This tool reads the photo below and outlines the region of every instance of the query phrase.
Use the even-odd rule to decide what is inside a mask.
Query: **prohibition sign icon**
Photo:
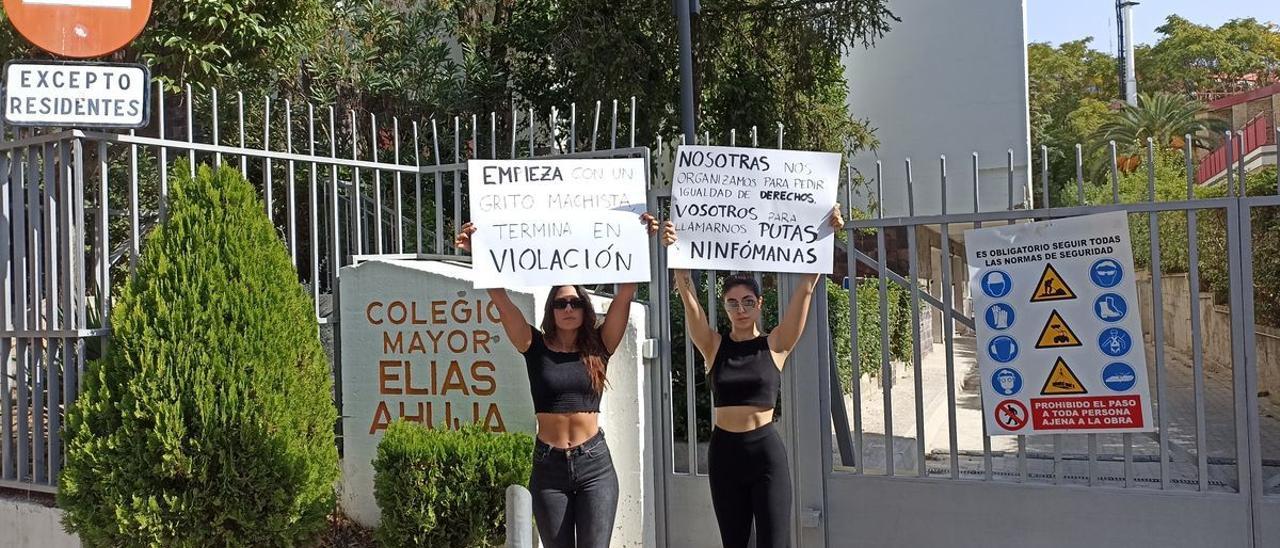
[[[997,424],[1002,428],[1009,431],[1016,431],[1022,429],[1027,423],[1029,414],[1024,404],[1018,400],[1012,399],[1008,399],[1002,401],[996,405],[995,416]]]
[[[3,0],[4,11],[18,32],[36,46],[56,55],[73,58],[90,58],[103,56],[125,47],[142,32],[149,18],[153,0]]]

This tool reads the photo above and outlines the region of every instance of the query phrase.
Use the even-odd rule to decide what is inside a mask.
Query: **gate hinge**
[[[817,528],[821,526],[822,522],[822,510],[815,508],[805,508],[800,513],[800,521],[803,528]]]

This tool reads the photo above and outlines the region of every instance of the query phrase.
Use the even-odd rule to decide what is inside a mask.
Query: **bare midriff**
[[[576,412],[572,413],[536,413],[537,429],[537,438],[547,444],[557,448],[564,449],[575,447],[584,443],[596,435],[599,431],[598,412]]]
[[[716,407],[714,411],[715,425],[722,430],[738,433],[747,432],[768,425],[773,422],[773,415],[774,409],[770,407],[748,406],[726,406],[724,407]]]

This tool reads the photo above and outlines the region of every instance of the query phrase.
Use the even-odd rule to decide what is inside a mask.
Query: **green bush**
[[[882,370],[882,325],[880,313],[880,302],[879,283],[877,279],[869,279],[858,282],[856,291],[858,328],[857,361],[860,375],[879,375]],[[889,321],[890,360],[911,363],[913,347],[909,292],[893,282],[887,283],[886,297]],[[842,387],[846,394],[852,390],[852,363],[847,356],[841,356],[840,367]],[[848,324],[845,323],[844,339],[849,342]]]
[[[334,484],[338,475],[331,379],[309,299],[298,282],[287,253],[249,183],[233,170],[202,167],[194,180],[185,165],[175,168],[168,220],[148,236],[134,277],[124,285],[110,317],[114,332],[105,359],[89,364],[81,397],[68,412],[66,460],[57,501],[66,512],[63,524],[88,546],[290,546],[305,542],[324,526],[334,503]]]
[[[460,547],[500,546],[504,538],[505,489],[512,484],[527,485],[532,465],[533,437],[522,433],[488,433],[478,425],[469,425],[458,431],[428,429],[415,422],[398,421],[390,426],[379,444],[375,461],[375,497],[381,511],[381,524],[376,534],[379,545],[391,547],[411,546]]]

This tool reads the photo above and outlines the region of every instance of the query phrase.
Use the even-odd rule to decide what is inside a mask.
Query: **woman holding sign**
[[[792,494],[789,467],[781,437],[771,424],[781,384],[781,371],[788,356],[803,333],[813,292],[821,274],[805,274],[778,325],[766,334],[757,329],[763,307],[761,287],[750,274],[734,274],[724,281],[720,298],[732,328],[723,334],[715,330],[701,306],[688,270],[674,270],[676,284],[682,300],[689,336],[705,360],[713,397],[715,426],[710,439],[709,456],[711,496],[723,543],[726,548],[746,548],[754,521],[757,548],[788,547],[790,536],[790,510]],[[675,244],[677,237],[673,222],[664,223],[662,237],[664,246]],[[844,227],[838,204],[830,214],[828,223],[837,231]]]
[[[585,289],[580,286],[554,286],[547,297],[541,329],[531,326],[503,288],[487,290],[498,310],[508,340],[525,358],[536,415],[537,433],[530,484],[534,515],[542,543],[549,548],[601,548],[609,546],[619,495],[618,481],[598,418],[601,397],[607,383],[607,363],[623,339],[636,284],[620,284],[602,323],[598,320]],[[472,223],[466,223],[454,241],[457,248],[470,252],[471,235],[477,230]],[[657,233],[657,220],[647,212],[640,217],[651,235]]]

